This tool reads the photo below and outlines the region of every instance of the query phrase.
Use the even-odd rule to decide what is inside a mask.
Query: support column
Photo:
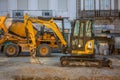
[[[58,8],[58,7],[57,4],[58,6],[58,1],[56,0],[49,0],[49,10],[57,10]]]
[[[111,10],[114,10],[114,0],[111,0]]]
[[[83,0],[83,12],[85,9],[85,0]]]
[[[8,0],[8,10],[17,10],[17,0]]]
[[[99,10],[101,10],[101,0],[99,0]]]
[[[76,0],[68,0],[68,10],[69,16],[71,20],[76,18]]]
[[[120,0],[118,0],[118,9],[120,12]]]
[[[95,4],[96,10],[99,10],[99,3],[100,5],[99,0],[96,0],[95,2],[96,6]]]
[[[8,9],[10,16],[11,18],[12,16],[12,12],[13,10],[17,10],[17,0],[8,0]]]
[[[96,10],[96,0],[94,0],[94,10]]]
[[[81,17],[81,0],[76,0],[76,17],[79,18]]]
[[[56,12],[58,9],[58,0],[49,0],[49,10],[52,10],[53,16],[56,16]]]
[[[28,3],[28,9],[31,10],[38,10],[38,0],[29,0]]]
[[[118,0],[114,0],[114,9],[117,10],[118,10],[118,4],[119,6],[118,2],[119,4]]]

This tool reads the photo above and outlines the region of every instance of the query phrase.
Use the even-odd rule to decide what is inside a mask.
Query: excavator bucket
[[[37,57],[36,56],[36,49],[30,51],[30,57],[31,55],[30,59],[30,63],[35,64],[41,64],[41,63]]]
[[[36,39],[35,35],[36,35],[33,28],[32,23],[32,21],[30,20],[28,15],[26,14],[24,17],[24,24],[26,32],[26,36],[27,38],[28,44],[30,51],[30,57],[31,55],[30,60],[31,63],[40,64],[41,63],[37,57],[36,56]]]

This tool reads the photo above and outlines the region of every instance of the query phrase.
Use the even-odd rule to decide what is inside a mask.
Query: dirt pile
[[[103,68],[94,68],[90,67],[92,68],[83,67],[79,68],[81,67],[63,67],[53,66],[35,65],[28,64],[24,66],[20,66],[23,68],[19,68],[12,72],[13,73],[15,73],[12,76],[13,79],[16,80],[119,80],[120,78],[120,68],[113,69]]]

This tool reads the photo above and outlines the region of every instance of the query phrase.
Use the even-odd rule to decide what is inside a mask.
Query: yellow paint
[[[94,40],[91,40],[87,42],[85,46],[85,51],[76,50],[72,50],[72,54],[84,55],[85,54],[94,54]],[[92,44],[92,48],[90,49],[88,49],[88,43],[91,42]]]

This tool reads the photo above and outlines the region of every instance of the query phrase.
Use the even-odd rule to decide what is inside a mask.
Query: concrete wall
[[[120,5],[120,0],[118,0],[118,10],[120,10],[120,7],[119,9]]]
[[[103,9],[103,10],[107,10],[108,9],[109,10],[110,9],[110,5],[109,4],[110,4],[110,2],[109,2],[110,0],[101,0],[101,2],[102,4],[101,4],[101,8],[99,8],[99,0],[96,0],[96,10]],[[83,4],[84,4],[84,1],[85,1],[85,7],[87,11],[89,9],[89,10],[92,9],[93,10],[93,7],[94,7],[94,0],[81,0],[81,10],[83,10],[84,9],[84,5]],[[114,11],[115,7],[117,7],[117,5],[119,5],[118,9],[119,8],[120,11],[120,0],[118,0],[118,2],[117,2],[117,0],[111,0],[111,9],[113,9]],[[115,3],[116,5],[114,5],[114,1],[115,1]],[[91,5],[91,8],[90,8]],[[91,4],[90,3],[91,3]],[[117,4],[118,3],[118,4]],[[93,5],[92,4],[93,4]]]
[[[8,9],[8,0],[0,0],[1,1],[0,4],[0,11],[7,11]],[[6,5],[5,6],[5,4],[6,4]]]
[[[48,6],[48,10],[53,10],[54,12],[54,16],[57,16],[70,17],[70,19],[75,19],[76,17],[76,0],[67,0],[67,9],[63,10],[59,10],[58,5],[59,4],[58,0],[49,0],[48,1],[48,5],[46,1],[46,4],[42,4],[45,6],[47,5]],[[18,5],[18,4],[17,0],[0,0],[0,4],[1,2],[0,7],[0,11],[3,10],[1,9],[6,10],[10,12],[11,14],[12,12],[12,10],[16,10],[20,9]],[[40,6],[39,2],[43,1],[43,2],[48,0],[28,0],[27,1],[29,2],[26,4],[28,6],[27,9],[28,10],[42,10],[39,8]],[[96,8],[98,11],[99,7],[99,0],[96,0]],[[114,9],[114,1],[116,0],[110,0],[112,1],[111,4],[112,2],[112,7],[110,8]],[[22,0],[22,2],[21,5],[23,10],[24,8],[22,5],[26,5],[24,4],[22,4],[22,3],[26,2],[26,0]],[[83,11],[83,0],[81,0],[81,8]],[[118,7],[120,11],[120,0],[118,0],[118,2],[119,6]],[[7,7],[6,9],[3,8]],[[26,8],[24,9],[26,10]],[[44,10],[44,7],[43,8]],[[37,15],[37,12],[36,13]]]
[[[19,10],[17,9],[24,10],[45,10],[43,9],[53,10],[54,14],[54,16],[57,16],[70,17],[70,19],[72,19],[76,18],[76,1],[74,0],[65,0],[67,1],[66,5],[67,3],[67,8],[62,10],[59,9],[58,6],[59,3],[58,0],[43,0],[45,1],[41,0],[22,0],[22,3],[21,3],[17,0],[0,0],[0,4],[1,2],[4,6],[2,7],[8,7],[6,9],[11,15],[12,17],[12,10]],[[40,1],[42,5],[43,4],[43,6],[40,5]],[[2,9],[4,8],[0,8],[0,12]],[[43,3],[44,1],[46,3]],[[63,5],[61,4],[60,4],[61,6]],[[46,8],[47,5],[48,8]],[[21,4],[21,8],[20,6]],[[26,3],[27,2],[29,3]],[[37,12],[36,13],[37,15]]]

